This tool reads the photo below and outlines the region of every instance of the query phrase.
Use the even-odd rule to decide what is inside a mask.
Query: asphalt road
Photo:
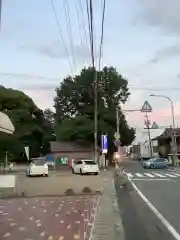
[[[116,184],[117,195],[122,214],[122,219],[125,230],[126,240],[132,240],[136,239],[141,240],[147,239],[148,240],[166,240],[180,239],[180,171],[173,171],[169,169],[151,170],[143,169],[140,164],[141,163],[128,161],[123,164],[124,170],[130,180],[134,185],[136,189],[132,188],[131,190],[121,188]],[[146,201],[147,199],[148,203]]]

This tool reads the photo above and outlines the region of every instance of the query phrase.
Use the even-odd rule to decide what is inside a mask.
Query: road
[[[135,239],[142,240],[157,240],[167,240],[180,239],[180,231],[179,227],[180,217],[180,171],[174,171],[170,169],[148,170],[142,168],[139,162],[127,161],[123,163],[124,170],[127,176],[132,183],[134,188],[130,191],[123,189],[116,185],[118,199],[122,214],[123,225],[124,225],[126,236],[126,240],[131,240]]]

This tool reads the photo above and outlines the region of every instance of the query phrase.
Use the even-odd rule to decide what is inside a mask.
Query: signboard
[[[68,158],[66,157],[60,157],[56,159],[56,164],[59,165],[68,165]]]
[[[15,175],[1,175],[0,178],[0,188],[15,188]]]
[[[108,151],[108,144],[107,135],[102,135],[101,138],[101,147],[102,153],[106,154]]]
[[[141,109],[141,113],[142,112],[148,113],[146,112],[152,112],[152,108],[150,104],[147,102],[149,101],[145,101]]]
[[[24,147],[26,156],[27,156],[28,161],[29,159],[29,146],[25,146],[27,147]]]
[[[156,122],[153,122],[152,127],[150,128],[154,129],[158,129],[159,127]]]
[[[117,139],[114,141],[114,145],[117,147],[119,147],[121,143],[119,139]]]

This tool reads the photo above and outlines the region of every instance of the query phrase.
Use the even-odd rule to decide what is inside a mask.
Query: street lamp
[[[153,94],[149,95],[153,97],[158,97],[168,99],[171,105],[172,122],[173,130],[174,128],[173,135],[173,157],[175,162],[175,153],[176,149],[175,151],[176,147],[175,144],[176,144],[175,129],[175,118],[174,109],[174,105],[172,99],[164,95],[160,95]]]

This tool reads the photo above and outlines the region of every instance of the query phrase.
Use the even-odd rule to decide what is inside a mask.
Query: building
[[[81,159],[94,159],[94,151],[93,147],[84,147],[77,144],[73,142],[50,142],[51,152],[51,154],[47,156],[47,160],[52,161],[53,161],[57,164],[55,165],[67,165],[71,164],[72,159],[76,160]]]
[[[166,128],[162,134],[153,139],[152,140],[152,141],[156,141],[158,142],[158,146],[160,154],[166,157],[173,152],[172,145],[172,137],[174,133],[176,138],[177,153],[180,153],[180,128],[173,129],[171,128]]]

